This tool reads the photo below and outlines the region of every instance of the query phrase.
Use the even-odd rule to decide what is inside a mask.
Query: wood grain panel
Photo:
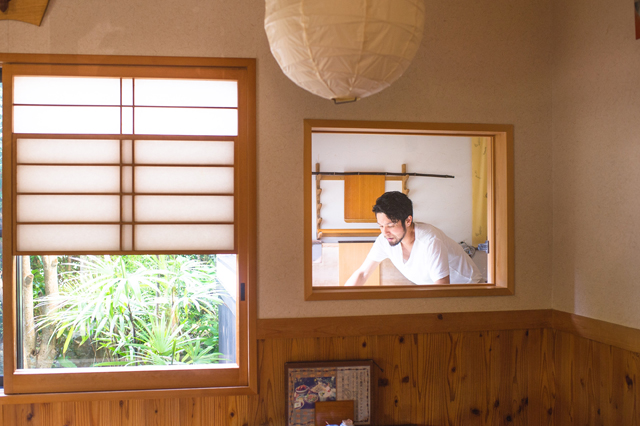
[[[554,362],[553,331],[549,329],[542,329],[542,333],[530,333],[529,338],[532,349],[530,353],[531,359],[529,363],[528,380],[530,393],[540,395],[540,398],[533,398],[529,399],[529,416],[530,424],[539,425],[553,425],[553,409],[545,409],[545,407],[554,407],[555,395],[554,370]]]
[[[347,243],[338,243],[339,271],[339,283],[342,287],[351,276],[363,263],[374,244],[370,242],[349,242]],[[380,278],[380,266],[378,265],[371,274],[364,285],[367,286],[377,286],[381,285]]]
[[[574,389],[573,384],[574,380],[574,376],[575,336],[558,334],[555,341],[556,351],[555,365],[557,374],[557,379],[559,383],[556,404],[555,423],[559,425],[572,425],[574,416]]]
[[[557,373],[556,378],[557,397],[555,406],[554,421],[555,425],[629,425],[640,424],[640,393],[637,382],[640,378],[640,354],[594,341],[573,334],[557,331],[554,340],[556,354],[555,361]]]
[[[572,333],[576,335],[614,346],[634,352],[640,352],[640,329],[637,329],[569,313],[555,310],[552,310],[552,327],[556,330]]]
[[[324,426],[330,424],[340,424],[342,420],[354,418],[354,400],[345,400],[341,401],[317,401],[315,407],[315,426]]]
[[[551,326],[552,310],[528,310],[522,311],[462,312],[444,313],[343,317],[303,318],[287,318],[265,319],[258,320],[258,326],[257,335],[259,339],[303,337],[308,336],[327,337],[376,335],[410,333],[421,333],[492,330],[507,330],[533,328],[547,328]]]
[[[159,426],[179,424],[193,426],[216,425],[284,425],[284,363],[291,361],[374,359],[378,367],[375,372],[374,414],[380,424],[461,425],[532,425],[553,407],[554,400],[548,398],[548,387],[542,385],[546,365],[549,339],[553,340],[553,334],[540,328],[527,330],[506,330],[436,333],[390,334],[375,336],[353,336],[268,339],[260,342],[258,355],[259,369],[259,394],[250,396],[171,398],[141,400],[77,401],[4,406],[4,424],[39,426],[49,425],[134,426],[142,425]],[[620,420],[628,420],[632,412],[625,412]],[[621,393],[622,400],[629,397]]]
[[[193,398],[181,398],[178,400],[179,406],[179,425],[184,426],[197,426],[202,424],[202,418],[201,413],[202,409],[201,398],[191,397]]]
[[[344,177],[344,220],[348,223],[376,223],[376,217],[372,210],[377,198],[385,192],[385,175],[348,175]]]
[[[381,234],[379,229],[329,229],[319,228],[318,231],[322,233],[323,237],[376,237]]]
[[[444,333],[435,333],[437,334],[418,335],[418,345],[417,349],[418,353],[415,365],[416,379],[416,389],[417,395],[443,395],[443,390],[446,384],[442,372],[447,370],[447,357],[443,350],[447,345],[450,339],[449,335]],[[415,419],[418,424],[439,424],[435,419],[439,420],[445,418],[446,414],[445,406],[443,398],[438,398],[426,397],[423,405],[418,405],[413,409],[416,410]]]

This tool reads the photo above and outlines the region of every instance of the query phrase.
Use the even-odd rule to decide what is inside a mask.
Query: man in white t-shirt
[[[397,269],[408,279],[416,284],[463,284],[480,282],[481,274],[478,268],[460,245],[443,233],[440,229],[428,224],[413,222],[413,208],[411,200],[402,192],[387,192],[378,198],[373,209],[381,232],[364,262],[345,283],[346,286],[363,285],[374,270],[384,259],[389,258]]]

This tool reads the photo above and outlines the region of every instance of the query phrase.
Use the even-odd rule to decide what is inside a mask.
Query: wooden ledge
[[[552,326],[554,330],[575,334],[575,335],[609,345],[634,352],[640,352],[640,330],[637,329],[582,316],[561,311],[552,310]]]
[[[566,332],[601,343],[640,353],[640,330],[578,315],[550,309],[544,310],[465,312],[395,315],[291,318],[258,319],[257,324],[257,339],[337,337],[351,336],[394,335],[421,333],[463,332],[546,328],[556,331]]]
[[[0,387],[0,407],[3,405],[11,405],[41,403],[70,402],[113,400],[159,399],[193,398],[200,397],[217,397],[247,395],[257,395],[257,389],[252,389],[248,387],[229,387],[227,388],[202,388],[143,390],[127,391],[72,392],[54,393],[18,394],[5,394],[3,389]]]
[[[535,328],[551,328],[552,310],[525,310],[520,311],[459,312],[449,313],[415,314],[395,315],[335,317],[296,318],[259,319],[257,333],[259,339],[314,337],[332,337],[401,334],[503,330]]]

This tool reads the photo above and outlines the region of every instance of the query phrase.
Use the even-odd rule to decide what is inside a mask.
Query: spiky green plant
[[[48,315],[37,317],[37,327],[53,326],[57,337],[64,337],[60,355],[65,356],[70,347],[79,347],[88,342],[96,355],[94,365],[162,365],[176,363],[215,362],[221,360],[214,347],[199,349],[201,344],[217,342],[217,306],[221,303],[213,265],[190,256],[148,255],[144,256],[105,256],[71,257],[69,262],[61,264],[59,294],[39,298],[38,303],[53,302],[55,308]]]

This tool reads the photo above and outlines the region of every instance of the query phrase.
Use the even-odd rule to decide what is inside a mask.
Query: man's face
[[[387,240],[391,246],[396,246],[402,241],[406,234],[406,226],[411,224],[412,217],[407,218],[407,223],[403,227],[403,223],[399,221],[392,221],[383,213],[377,213],[376,216],[378,225],[379,225],[382,234]]]

